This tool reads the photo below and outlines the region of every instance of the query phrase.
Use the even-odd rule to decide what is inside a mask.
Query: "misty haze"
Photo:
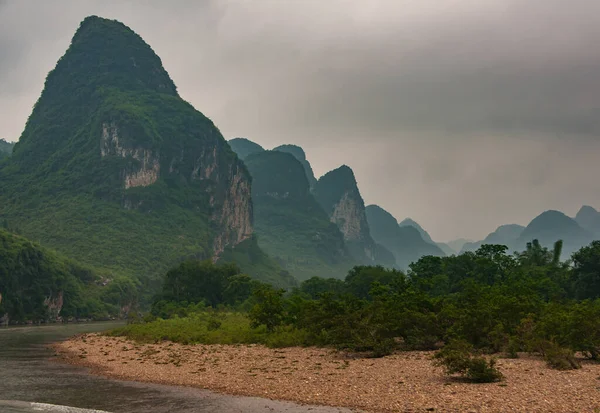
[[[590,0],[375,1],[111,0],[0,0],[0,366],[0,412],[59,411],[92,412],[319,411],[558,412],[599,411],[600,343],[600,71],[600,3]]]

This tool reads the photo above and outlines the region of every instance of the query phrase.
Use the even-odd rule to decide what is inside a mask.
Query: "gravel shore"
[[[121,379],[204,388],[227,394],[263,397],[312,404],[353,408],[373,412],[548,412],[565,413],[600,412],[600,364],[583,361],[583,369],[572,371],[558,371],[549,369],[541,359],[525,355],[518,359],[498,359],[498,366],[506,378],[503,383],[473,384],[445,377],[441,369],[431,366],[431,352],[406,352],[378,359],[351,358],[344,354],[325,349],[309,348],[270,349],[257,345],[182,345],[170,342],[143,345],[121,338],[90,334],[86,334],[55,345],[55,349],[60,358],[69,363],[90,367],[94,373]]]

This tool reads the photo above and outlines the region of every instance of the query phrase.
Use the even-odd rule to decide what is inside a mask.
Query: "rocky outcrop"
[[[317,200],[328,214],[331,221],[337,225],[343,235],[349,250],[360,263],[367,264],[378,264],[391,266],[395,265],[395,259],[392,253],[382,246],[376,243],[371,236],[365,210],[364,202],[360,194],[353,172],[349,167],[344,165],[337,169],[329,172],[319,179],[314,188],[314,194]]]
[[[226,246],[234,246],[248,239],[252,236],[253,228],[252,224],[253,218],[250,181],[243,166],[238,164],[232,164],[228,171],[227,181],[228,187],[221,208],[217,208],[213,216],[213,220],[219,222],[221,230],[214,239],[213,248],[216,259],[223,252]]]
[[[368,227],[366,222],[366,218],[364,214],[364,204],[353,194],[350,191],[345,193],[334,207],[330,215],[331,221],[337,225],[344,236],[345,241],[364,241],[368,236]]]
[[[47,77],[45,85],[13,154],[0,162],[0,215],[24,229],[24,233],[74,258],[123,276],[158,277],[184,259],[218,257],[225,250],[251,239],[252,223],[251,179],[242,161],[237,157],[212,121],[179,96],[176,87],[155,52],[140,36],[118,21],[91,16],[82,22],[67,51]],[[61,215],[57,217],[56,210],[45,206],[59,194],[61,199]],[[240,264],[245,273],[260,279],[262,274],[247,265],[247,261]],[[21,193],[25,182],[37,182],[25,196]],[[53,222],[65,218],[65,222]]]
[[[44,301],[44,305],[47,310],[47,315],[49,320],[58,320],[60,317],[60,313],[64,304],[63,292],[61,290],[56,297],[46,297]]]
[[[288,271],[301,281],[317,276],[343,278],[356,263],[346,247],[342,234],[336,225],[332,224],[329,216],[321,207],[310,190],[303,165],[292,154],[273,150],[251,154],[244,161],[252,177],[252,194],[255,231],[259,245]]]
[[[221,229],[214,237],[213,252],[216,260],[226,246],[234,246],[251,237],[252,233],[252,208],[250,182],[243,166],[237,161],[229,159],[229,165],[223,160],[228,158],[221,153],[225,149],[224,145],[216,145],[211,147],[205,147],[194,157],[191,175],[184,178],[192,180],[209,181],[213,187],[221,187],[223,194],[213,193],[210,198],[210,204],[213,209],[212,220],[217,223]],[[122,172],[125,189],[142,186],[148,186],[156,182],[159,178],[161,170],[159,156],[149,149],[139,148],[130,148],[124,145],[120,141],[118,124],[105,122],[102,126],[101,157],[116,156],[132,160]],[[176,165],[184,164],[187,157],[194,155],[182,153],[172,158],[168,169],[170,174],[179,174],[185,171],[177,169]],[[134,209],[142,204],[141,200],[135,202],[126,198],[123,205],[128,209]]]
[[[158,180],[160,171],[160,163],[158,154],[154,154],[152,150],[141,148],[128,148],[123,146],[119,141],[119,132],[118,127],[114,122],[110,123],[106,122],[102,124],[101,150],[100,151],[102,157],[113,156],[117,156],[128,159],[132,158],[126,169],[122,171],[124,185],[125,189],[141,186],[148,186],[154,183]]]

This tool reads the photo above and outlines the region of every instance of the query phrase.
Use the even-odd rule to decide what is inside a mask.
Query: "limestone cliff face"
[[[153,151],[139,147],[136,148],[126,147],[119,143],[119,132],[118,125],[112,121],[112,123],[104,122],[102,125],[102,132],[100,153],[102,157],[112,156],[116,156],[131,160],[125,169],[121,170],[123,183],[125,189],[141,186],[148,186],[156,182],[160,173],[160,163],[158,154],[154,154]]]
[[[64,299],[62,290],[55,297],[51,296],[45,298],[44,303],[47,310],[47,315],[50,320],[55,320],[59,319],[62,308],[64,304]]]
[[[253,218],[250,181],[243,166],[238,163],[231,165],[225,178],[228,183],[223,202],[220,208],[216,208],[212,219],[219,223],[221,228],[220,232],[215,236],[213,247],[216,259],[223,252],[226,246],[234,246],[251,237],[253,230],[252,222]]]
[[[167,174],[186,174],[186,168],[177,166],[185,165],[188,161],[192,162],[191,173],[183,178],[193,181],[205,181],[211,191],[210,204],[212,211],[211,218],[220,228],[215,235],[213,245],[214,257],[217,258],[227,246],[234,246],[247,239],[252,235],[252,213],[251,186],[247,171],[239,160],[227,157],[225,153],[226,147],[217,141],[214,145],[202,147],[199,151],[181,152],[169,160]],[[150,186],[158,181],[161,171],[161,163],[159,152],[139,147],[130,147],[119,141],[119,126],[114,122],[103,122],[100,149],[101,157],[115,156],[127,159],[129,161],[121,172],[124,189]],[[131,209],[140,206],[142,202],[134,203],[127,199],[124,203],[125,207]]]
[[[351,191],[347,191],[334,206],[330,214],[330,218],[340,229],[346,241],[363,241],[368,238],[369,232],[364,211],[364,204],[361,198],[359,198]]]
[[[67,51],[48,75],[42,92],[14,151],[9,158],[0,162],[0,215],[22,228],[25,234],[93,267],[104,268],[120,275],[141,274],[149,277],[162,276],[168,269],[185,259],[218,257],[226,248],[251,238],[252,224],[251,178],[244,165],[236,156],[211,120],[179,96],[175,85],[150,46],[130,28],[117,21],[90,16],[82,22]],[[60,192],[62,217],[68,217],[68,222],[46,225],[56,219],[56,212],[46,206]],[[21,192],[26,182],[36,182],[24,197]],[[61,230],[64,225],[69,225],[70,231]],[[108,219],[112,225],[104,225]]]
[[[348,248],[354,257],[364,264],[370,264],[395,265],[393,254],[380,245],[375,243],[371,237],[366,215],[364,202],[361,196],[352,170],[345,165],[328,173],[319,179],[314,188],[314,195],[323,208],[329,215],[331,221],[336,224],[342,233]]]

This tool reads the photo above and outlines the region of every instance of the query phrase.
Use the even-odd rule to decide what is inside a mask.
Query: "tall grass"
[[[265,326],[253,328],[249,319],[245,314],[232,312],[198,312],[183,318],[176,317],[168,320],[159,319],[151,322],[140,324],[132,324],[107,332],[111,336],[123,336],[139,342],[150,343],[169,341],[185,344],[261,344],[271,347],[281,347],[304,346],[311,345],[307,331],[290,326],[281,327],[272,332],[267,332]]]

